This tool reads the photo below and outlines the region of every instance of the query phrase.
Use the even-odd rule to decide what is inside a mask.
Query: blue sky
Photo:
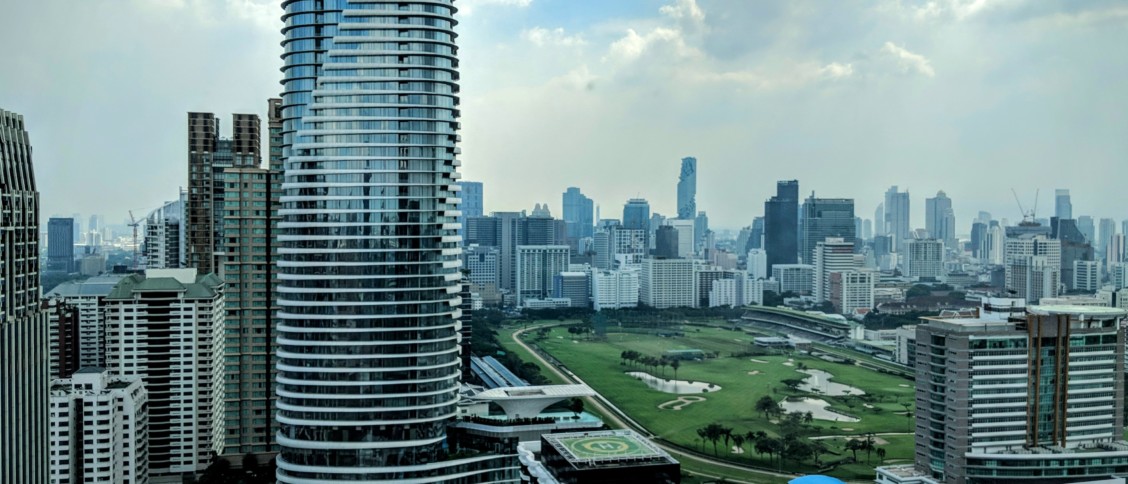
[[[1128,56],[1128,5],[1115,1],[955,0],[793,1],[695,0],[460,0],[464,177],[486,183],[486,210],[528,209],[547,201],[557,215],[564,188],[578,185],[611,216],[632,196],[648,198],[656,212],[673,213],[679,159],[694,154],[699,160],[699,207],[709,212],[715,226],[738,228],[759,214],[777,179],[799,178],[801,194],[856,198],[858,215],[870,218],[886,187],[896,184],[911,190],[915,226],[923,225],[924,198],[943,189],[954,201],[959,233],[966,233],[978,209],[1014,221],[1019,215],[1010,187],[1029,205],[1040,187],[1039,213],[1049,214],[1053,188],[1071,188],[1075,213],[1128,219],[1120,194],[1128,175]],[[0,79],[0,107],[25,114],[31,132],[45,215],[102,212],[110,222],[124,219],[126,210],[145,211],[173,197],[185,180],[186,111],[266,113],[265,99],[277,94],[280,62],[279,3],[267,0],[42,0],[7,5],[0,21],[0,40],[13,52]]]

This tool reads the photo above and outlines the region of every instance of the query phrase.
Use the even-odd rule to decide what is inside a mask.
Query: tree
[[[731,449],[730,444],[730,440],[734,437],[733,433],[733,429],[730,427],[726,427],[722,426],[719,430],[721,431],[721,436],[724,440],[726,449]]]
[[[790,389],[790,390],[794,391],[798,389],[798,387],[804,383],[804,381],[799,379],[785,379],[780,382]]]
[[[718,455],[717,444],[724,436],[726,432],[726,427],[716,423],[711,423],[704,428],[704,437],[713,443],[715,455]]]
[[[743,445],[745,442],[745,436],[741,434],[732,435],[733,444],[743,452]]]
[[[704,442],[708,439],[707,432],[706,428],[699,428],[696,432],[698,436],[699,436],[702,443],[702,452],[704,452]]]
[[[814,419],[813,414],[813,412],[809,411],[803,415],[803,422],[808,425],[812,424]]]
[[[813,457],[814,463],[816,467],[820,466],[819,458],[823,454],[827,453],[828,449],[824,443],[820,440],[812,440],[810,446],[811,453]]]
[[[779,406],[772,397],[765,395],[756,402],[754,407],[756,412],[764,414],[766,420],[772,414],[778,410]]]
[[[853,456],[854,461],[857,462],[857,450],[864,450],[864,445],[863,441],[856,439],[849,439],[845,445],[845,449],[851,452]]]
[[[867,455],[867,464],[870,460],[871,452],[876,449],[875,441],[873,433],[868,433],[863,441],[862,450],[865,450]]]
[[[885,448],[881,447],[880,447],[876,449],[876,453],[879,458],[879,464],[883,466],[885,456],[887,452]]]
[[[674,378],[676,381],[677,377],[677,372],[681,365],[680,364],[680,360],[675,358],[670,363],[670,365],[674,373]]]
[[[576,419],[579,419],[579,414],[583,412],[585,407],[584,402],[581,398],[572,398],[569,404],[569,410],[573,412]]]

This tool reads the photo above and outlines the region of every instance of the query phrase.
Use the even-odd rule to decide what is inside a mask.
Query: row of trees
[[[677,379],[677,370],[681,367],[680,359],[666,357],[668,356],[655,357],[644,355],[639,352],[631,350],[627,350],[620,353],[621,365],[630,364],[644,367],[651,368],[656,372],[660,367],[663,377],[666,366],[670,367],[674,373],[674,379]]]
[[[783,465],[787,460],[797,464],[810,459],[817,468],[823,465],[820,457],[833,452],[822,439],[807,439],[797,432],[786,432],[778,437],[773,437],[763,431],[750,431],[742,433],[724,425],[713,423],[696,430],[703,448],[706,441],[712,443],[714,454],[718,455],[718,444],[723,442],[726,449],[734,447],[744,450],[746,444],[761,457],[767,453],[769,465]],[[875,435],[869,433],[860,438],[851,438],[845,442],[844,450],[850,452],[854,461],[858,461],[858,452],[865,452],[867,463],[871,461],[871,456],[876,455],[882,463],[886,455],[886,449],[876,445]],[[800,419],[809,418],[798,413],[791,413]]]

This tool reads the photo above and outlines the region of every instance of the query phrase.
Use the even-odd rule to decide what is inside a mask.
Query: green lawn
[[[562,328],[556,328],[538,344],[625,412],[662,438],[683,446],[713,453],[712,442],[699,442],[696,430],[710,423],[720,423],[741,432],[761,430],[776,435],[778,426],[753,411],[754,401],[767,394],[780,401],[792,392],[779,383],[783,379],[807,377],[792,366],[783,365],[789,358],[781,356],[755,357],[764,364],[728,355],[749,349],[750,337],[742,332],[718,328],[687,327],[686,337],[668,338],[639,334],[611,334],[606,342],[579,340]],[[836,409],[861,418],[859,423],[843,423],[815,420],[810,433],[814,435],[855,435],[866,432],[907,432],[909,423],[899,402],[911,402],[913,391],[910,381],[850,365],[838,364],[796,355],[791,365],[801,364],[832,373],[836,382],[852,385],[880,398],[872,401],[869,409],[859,397],[823,397]],[[722,357],[701,362],[684,362],[677,373],[677,379],[713,383],[722,389],[698,395],[706,399],[678,410],[658,409],[659,405],[679,397],[651,389],[646,384],[627,375],[625,371],[652,371],[623,365],[619,357],[623,350],[634,350],[650,356],[658,356],[671,349],[696,349],[719,352]],[[912,459],[911,436],[889,436],[886,460]],[[877,459],[874,455],[871,464],[855,464],[840,467],[830,474],[849,479],[872,478]],[[767,457],[760,459],[747,444],[745,454],[739,456],[725,452],[722,443],[718,445],[718,455],[737,461],[768,467]],[[812,472],[812,466],[787,462],[783,468],[801,472]],[[833,452],[844,453],[839,440],[829,445]],[[841,459],[842,455],[827,454],[822,457],[823,462]],[[668,367],[664,373],[658,369],[658,376],[673,377],[673,373]],[[525,334],[527,341],[535,341],[533,331]]]

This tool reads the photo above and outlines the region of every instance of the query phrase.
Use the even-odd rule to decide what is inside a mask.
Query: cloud
[[[818,70],[821,76],[827,79],[835,80],[848,78],[853,76],[854,72],[853,64],[848,63],[844,64],[836,62],[833,62],[822,67]]]
[[[539,27],[535,27],[521,32],[521,37],[526,40],[539,47],[548,46],[557,46],[572,47],[585,45],[586,41],[579,35],[567,36],[563,28],[548,29]]]
[[[683,57],[695,55],[697,51],[688,45],[682,35],[681,31],[675,28],[658,27],[645,34],[641,35],[633,29],[628,29],[625,35],[611,44],[603,61],[629,62],[639,58],[648,51],[656,50],[661,47],[665,47],[674,56]]]
[[[705,22],[705,12],[696,4],[696,0],[676,0],[675,4],[665,5],[659,8],[659,13],[678,21],[687,27],[695,29],[704,26]]]
[[[893,60],[896,64],[901,72],[906,74],[913,73],[920,74],[929,77],[935,77],[935,71],[931,65],[930,61],[922,55],[914,53],[904,48],[887,41],[881,49],[881,54]]]
[[[530,6],[534,0],[462,0],[455,3],[459,11],[459,15],[464,16],[472,15],[475,10],[479,7],[512,7],[525,8]]]
[[[931,0],[920,6],[914,7],[910,7],[913,16],[917,19],[923,20],[936,19],[948,19],[963,20],[973,16],[1000,2],[996,2],[993,4],[987,0]]]

